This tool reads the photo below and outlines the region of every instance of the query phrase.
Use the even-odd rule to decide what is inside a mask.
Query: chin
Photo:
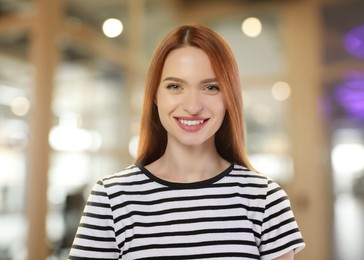
[[[189,139],[179,140],[180,143],[186,146],[195,147],[203,146],[208,145],[212,142],[213,144],[214,142],[214,140],[212,139],[200,139],[193,138]]]

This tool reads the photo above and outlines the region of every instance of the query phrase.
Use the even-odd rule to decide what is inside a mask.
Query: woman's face
[[[188,46],[173,51],[167,56],[162,73],[160,84],[158,88],[155,100],[162,125],[166,129],[168,137],[168,143],[175,142],[183,145],[192,146],[202,145],[210,142],[214,142],[214,136],[222,124],[225,114],[226,109],[223,96],[217,84],[216,77],[212,69],[210,61],[206,53],[200,49]]]

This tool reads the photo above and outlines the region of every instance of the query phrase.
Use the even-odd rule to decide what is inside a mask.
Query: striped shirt
[[[237,164],[231,164],[226,170],[211,179],[193,183],[172,183],[158,178],[141,165],[134,165],[116,174],[104,178],[96,183],[87,201],[69,256],[68,260],[91,259],[159,259],[259,259],[266,260],[275,258],[293,250],[298,253],[305,245],[291,209],[286,193],[278,184],[266,177]]]

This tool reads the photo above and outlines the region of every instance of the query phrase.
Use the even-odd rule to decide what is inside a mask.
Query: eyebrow
[[[162,80],[165,81],[173,81],[186,84],[187,82],[186,80],[178,78],[179,77],[166,77],[166,78]],[[204,84],[209,83],[213,83],[217,82],[217,79],[215,78],[209,78],[202,80],[200,83]]]

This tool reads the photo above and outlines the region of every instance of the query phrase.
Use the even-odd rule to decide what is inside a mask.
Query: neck
[[[218,153],[214,144],[210,144],[210,145],[194,147],[180,146],[175,146],[171,147],[167,145],[165,154],[155,162],[146,167],[151,172],[159,177],[168,181],[177,182],[193,182],[205,180],[214,177],[228,167],[229,163],[222,158]]]

